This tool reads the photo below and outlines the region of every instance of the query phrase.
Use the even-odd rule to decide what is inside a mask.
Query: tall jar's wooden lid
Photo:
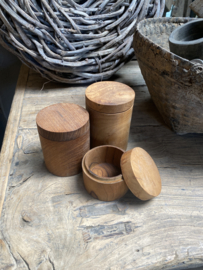
[[[39,134],[43,137],[49,140],[56,141],[66,141],[73,140],[85,134],[89,129],[89,113],[85,109],[78,105],[69,103],[58,103],[60,104],[55,104],[47,107],[41,110],[37,115],[36,121],[38,129]]]
[[[125,111],[129,109],[133,106],[135,97],[135,93],[133,89],[126,85],[118,82],[109,81],[106,81],[102,82],[98,82],[91,85],[86,89],[86,106],[89,107],[94,110],[99,112],[112,114],[116,113],[120,113]]]
[[[155,163],[151,157],[146,151],[141,148],[137,147],[124,153],[121,158],[121,168],[124,179],[128,187],[135,196],[142,200],[148,200],[159,195],[161,191],[161,178],[157,167]]]

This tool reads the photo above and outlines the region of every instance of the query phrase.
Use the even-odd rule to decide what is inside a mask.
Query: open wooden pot
[[[129,188],[135,196],[142,200],[148,200],[159,195],[161,191],[161,179],[157,168],[153,160],[147,152],[141,148],[138,147],[126,152],[116,146],[105,145],[94,148],[87,152],[82,161],[83,177],[85,187],[88,193],[97,199],[104,201],[111,201],[116,200],[125,195]]]
[[[86,153],[82,161],[83,177],[85,187],[89,194],[95,198],[104,201],[111,201],[116,200],[120,198],[125,195],[128,190],[128,188],[125,182],[122,177],[120,163],[121,157],[125,151],[121,149],[113,146],[101,146],[94,148]]]

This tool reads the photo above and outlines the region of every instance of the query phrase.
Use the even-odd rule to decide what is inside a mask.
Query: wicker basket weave
[[[167,124],[178,134],[195,133],[203,133],[203,65],[193,63],[170,52],[168,39],[172,31],[179,26],[195,19],[185,18],[160,18],[154,19],[144,20],[137,25],[134,37],[134,48],[142,73],[147,85],[152,98],[159,111]]]
[[[136,23],[144,18],[157,17],[162,16],[165,4],[165,0],[0,0],[0,43],[6,48],[19,57],[21,61],[38,71],[45,77],[49,79],[71,84],[88,83],[100,80],[106,80],[126,62],[131,59],[133,55],[132,42]]]

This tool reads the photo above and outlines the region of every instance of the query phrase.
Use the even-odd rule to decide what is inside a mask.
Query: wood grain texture
[[[85,94],[86,100],[86,106],[96,111],[109,114],[121,113],[129,109],[133,106],[135,97],[135,93],[133,89],[129,87],[129,86],[122,83],[109,81],[105,81],[103,82],[99,82],[92,84],[91,85],[87,87]]]
[[[59,176],[65,177],[75,175],[82,171],[81,163],[83,157],[90,148],[90,133],[88,130],[84,135],[79,137],[74,140],[66,141],[60,141],[60,142],[48,140],[40,135],[41,145],[46,166],[49,171],[53,174]]]
[[[102,113],[95,111],[86,105],[86,109],[88,110],[90,117],[90,147],[93,148],[102,145],[113,145],[123,149],[124,151],[127,148],[130,129],[131,119],[132,117],[133,107],[132,107],[128,110],[121,113],[111,114]]]
[[[66,141],[73,140],[83,135],[88,132],[89,128],[89,115],[87,111],[82,107],[72,103],[60,103],[51,105],[43,109],[38,113],[36,118],[36,122],[38,129],[39,134],[43,137],[49,140],[56,141]]]
[[[84,164],[88,172],[93,176],[100,180],[108,181],[113,180],[120,179],[122,178],[121,171],[120,163],[121,161],[121,156],[122,156],[124,152],[125,151],[121,149],[113,146],[100,146],[95,148],[94,148],[87,153],[84,160]]]
[[[103,201],[112,201],[117,200],[124,196],[128,190],[128,188],[125,182],[120,174],[120,178],[113,178],[106,180],[103,177],[103,180],[100,176],[99,178],[96,177],[88,171],[85,164],[85,161],[86,157],[91,153],[87,153],[84,157],[82,163],[83,176],[83,180],[85,188],[90,195],[94,198]],[[93,148],[90,152],[94,150]],[[102,148],[98,149],[101,150]],[[98,153],[97,151],[94,152]]]
[[[117,167],[115,165],[108,163],[104,162],[102,163],[96,164],[92,164],[92,166],[90,166],[89,171],[91,173],[95,176],[99,177],[100,178],[108,178],[117,177],[121,174],[121,170]]]
[[[190,7],[198,17],[203,18],[203,1],[201,0],[196,0],[190,4]]]
[[[59,103],[57,104],[51,105],[43,109],[37,114],[36,121],[44,158],[47,169],[52,173],[56,175],[65,177],[70,176],[77,174],[82,171],[81,163],[83,157],[90,147],[89,115],[89,113],[83,108],[75,104],[69,103]]]
[[[141,148],[137,147],[124,153],[121,158],[121,168],[124,180],[131,191],[135,196],[142,200],[148,200],[153,198],[159,195],[161,191],[161,180],[159,172],[156,165],[153,160],[147,152]]]
[[[18,129],[19,119],[20,121],[21,108],[23,101],[24,94],[27,81],[28,80],[29,70],[26,66],[22,65],[21,68],[18,80],[16,87],[15,93],[10,112],[8,120],[4,138],[0,154],[0,180],[1,178],[0,185],[0,215],[2,214],[1,213],[4,201],[7,184],[9,175],[10,168],[12,160],[15,141],[17,129]]]
[[[159,196],[149,201],[142,201],[136,198],[130,191],[122,198],[113,202],[103,202],[95,199],[87,193],[83,185],[82,174],[66,178],[57,177],[47,172],[44,162],[36,125],[36,115],[43,108],[49,105],[65,101],[78,104],[85,107],[85,92],[86,86],[80,87],[67,86],[50,82],[44,85],[44,89],[40,91],[46,81],[31,70],[27,84],[22,107],[17,102],[15,114],[22,109],[19,127],[17,131],[11,167],[9,173],[8,186],[0,222],[0,269],[20,269],[24,270],[35,269],[41,270],[50,269],[62,270],[67,269],[76,270],[80,269],[87,270],[127,270],[131,269],[148,270],[184,270],[203,266],[202,256],[203,248],[203,205],[203,134],[190,134],[183,136],[178,136],[165,125],[150,96],[139,69],[137,62],[131,62],[119,70],[113,79],[129,85],[135,90],[136,94],[128,145],[128,150],[138,147],[145,149],[153,158],[159,170],[162,181],[162,190]],[[8,133],[14,133],[13,129]]]

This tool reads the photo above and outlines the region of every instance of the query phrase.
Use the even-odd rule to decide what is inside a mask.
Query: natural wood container
[[[128,187],[135,196],[142,200],[149,200],[159,195],[161,191],[161,178],[157,167],[150,155],[146,151],[141,148],[137,147],[126,152],[121,149],[114,146],[105,145],[94,148],[87,152],[82,161],[83,177],[85,187],[88,193],[95,198],[104,201],[112,201],[120,198],[127,193]]]
[[[86,108],[90,115],[90,138],[91,148],[101,145],[113,145],[126,150],[128,142],[133,106],[135,97],[135,93],[133,89],[126,85],[118,82],[105,81],[103,82],[98,82],[91,85],[86,89]]]
[[[45,162],[47,169],[52,173],[58,176],[69,176],[77,174],[81,171],[81,162],[83,157],[90,147],[89,117],[89,113],[83,108],[75,104],[64,103],[60,103],[49,106],[41,110],[38,114],[36,120],[38,130],[40,139]]]
[[[121,157],[124,152],[122,149],[116,147],[108,146],[101,146],[94,148],[87,153],[84,157],[82,162],[83,176],[84,184],[87,192],[95,198],[104,201],[111,201],[116,200],[120,198],[125,195],[128,190],[128,188],[123,179],[121,171],[120,164]]]

